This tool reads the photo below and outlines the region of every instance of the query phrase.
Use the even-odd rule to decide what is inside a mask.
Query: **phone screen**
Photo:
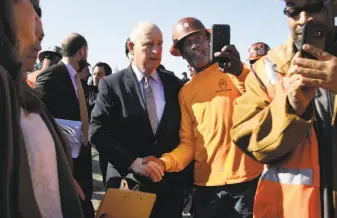
[[[212,62],[216,62],[223,63],[227,61],[229,61],[224,58],[220,58],[214,57],[214,53],[216,52],[220,52],[223,47],[230,44],[230,26],[225,24],[215,24],[212,26],[211,35],[211,60]]]

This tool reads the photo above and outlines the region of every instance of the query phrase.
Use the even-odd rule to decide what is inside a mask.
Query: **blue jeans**
[[[253,207],[255,194],[257,186],[259,179],[259,177],[244,183],[220,186],[206,186],[202,187],[198,186],[196,187],[195,198],[195,214],[194,218],[253,218]]]

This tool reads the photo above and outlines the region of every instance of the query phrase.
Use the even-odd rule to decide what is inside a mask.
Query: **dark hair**
[[[79,72],[86,68],[90,68],[91,65],[87,62],[85,65],[80,65],[79,68],[78,72]]]
[[[4,67],[8,72],[15,86],[16,90],[16,94],[19,100],[21,106],[28,112],[37,112],[40,108],[40,101],[35,92],[27,85],[23,72],[22,64],[19,60],[19,56],[17,46],[17,42],[14,21],[13,6],[14,2],[18,2],[18,0],[6,0],[0,2],[0,12],[1,16],[0,23],[0,66]]]
[[[41,17],[42,19],[42,11],[39,5],[34,5],[35,12],[36,12],[40,19]]]
[[[130,52],[128,47],[128,43],[130,40],[130,38],[127,38],[125,45],[125,53],[128,58],[129,51]]]
[[[112,70],[110,66],[106,63],[102,62],[98,62],[93,68],[93,71],[95,67],[103,67],[105,72],[106,77],[107,76],[112,74]]]
[[[62,56],[65,57],[73,57],[81,48],[86,47],[88,46],[86,39],[81,35],[77,33],[73,33],[64,40],[61,45],[62,52]]]

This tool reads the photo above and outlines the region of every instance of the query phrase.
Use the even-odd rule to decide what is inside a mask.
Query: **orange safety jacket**
[[[321,216],[320,207],[320,180],[318,152],[318,144],[315,132],[312,125],[307,136],[299,144],[296,149],[289,154],[285,160],[275,166],[266,164],[258,185],[255,198],[254,217],[259,218],[286,217],[284,218],[300,217],[315,218]],[[274,70],[269,73],[275,72],[277,79],[277,84],[264,84],[267,89],[268,95],[271,101],[276,97],[276,89],[285,94],[285,86],[282,74],[277,74]],[[266,69],[271,68],[266,57],[264,63],[260,64],[259,68],[263,67]],[[263,72],[263,69],[256,69],[260,72]]]
[[[256,191],[253,214],[257,218],[317,218],[321,217],[320,189],[320,172],[318,150],[318,144],[312,121],[303,120],[295,115],[290,113],[287,108],[286,85],[286,74],[290,66],[287,60],[291,60],[292,56],[288,57],[284,60],[280,59],[278,55],[285,55],[287,47],[282,47],[270,52],[267,56],[255,63],[253,70],[246,82],[247,92],[255,92],[250,96],[246,95],[247,99],[242,98],[235,102],[234,125],[231,131],[232,140],[250,156],[262,163],[266,163]],[[256,111],[260,111],[254,117],[248,113],[246,105],[240,105],[241,101],[244,104],[255,104]],[[249,97],[251,102],[246,102]],[[257,99],[251,99],[254,95]],[[249,134],[251,138],[247,140]],[[264,108],[259,108],[263,105]]]

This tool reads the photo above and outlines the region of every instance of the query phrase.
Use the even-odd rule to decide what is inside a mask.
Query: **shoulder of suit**
[[[128,69],[125,69],[118,71],[108,76],[104,77],[104,80],[109,81],[116,80],[120,79],[124,77],[125,73],[127,70]]]
[[[183,85],[183,84],[179,78],[174,74],[174,72],[167,70],[163,70],[161,69],[158,71],[165,75],[173,81],[181,85]]]
[[[37,78],[45,75],[49,75],[52,76],[60,74],[58,73],[60,68],[61,68],[61,65],[60,64],[56,64],[52,66],[45,70],[41,71],[37,77]]]
[[[121,70],[110,75],[105,77],[102,79],[107,85],[108,86],[114,86],[118,84],[120,84],[121,81],[124,80],[127,70],[127,68],[122,70]]]

